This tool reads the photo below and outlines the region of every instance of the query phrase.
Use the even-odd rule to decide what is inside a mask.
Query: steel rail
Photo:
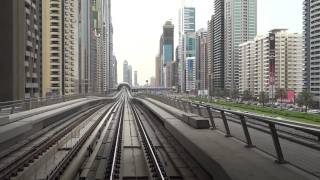
[[[119,154],[119,148],[121,148],[120,140],[121,138],[122,133],[122,129],[124,113],[125,98],[126,97],[122,96],[119,101],[121,101],[120,110],[119,121],[117,125],[117,129],[116,136],[114,139],[114,143],[111,166],[110,172],[111,173],[107,174],[106,179],[110,179],[110,180],[114,179],[116,166],[117,161]]]
[[[99,118],[89,129],[81,138],[78,142],[75,147],[72,148],[69,152],[66,157],[63,158],[63,159],[56,168],[52,171],[47,179],[51,180],[59,178],[63,172],[69,164],[69,163],[75,156],[79,150],[80,149],[91,134],[100,123],[111,117],[112,113],[114,110],[118,105],[118,103],[116,103],[111,107],[101,116],[103,118]]]
[[[137,112],[136,108],[134,104],[131,104],[131,108],[136,121],[140,131],[141,131],[142,138],[147,146],[148,147],[148,151],[150,154],[152,158],[152,160],[156,168],[157,173],[159,176],[161,180],[163,180],[167,179],[167,175],[164,172],[161,167],[161,163],[159,159],[158,159],[155,150],[154,152],[154,147],[149,139],[149,137],[146,132],[145,128],[142,123],[139,115]]]

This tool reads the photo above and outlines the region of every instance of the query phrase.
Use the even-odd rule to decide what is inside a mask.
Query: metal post
[[[284,159],[284,158],[281,147],[279,139],[276,128],[274,123],[270,122],[269,121],[269,126],[271,133],[274,145],[277,155],[277,160],[274,162],[282,164],[287,162]]]
[[[221,112],[221,116],[225,127],[226,133],[225,137],[226,136],[227,137],[231,137],[231,135],[227,120],[225,115],[224,111],[219,111]]]
[[[184,110],[183,102],[180,100],[178,100],[179,104],[179,108],[180,110]]]
[[[13,104],[11,107],[10,114],[13,114],[15,109],[15,105]]]
[[[191,102],[188,102],[189,108],[190,113],[193,113],[192,104]]]
[[[31,103],[31,99],[29,99],[28,102],[28,109],[29,111],[32,107],[31,106],[32,101]]]
[[[201,116],[202,116],[201,109],[199,104],[196,105],[198,110],[198,115]]]
[[[181,101],[183,108],[184,112],[187,112],[186,105],[185,107],[185,102],[183,101]]]
[[[247,143],[246,147],[251,148],[255,146],[253,145],[252,142],[248,129],[248,128],[244,115],[240,115],[240,118],[242,126],[246,139]]]
[[[177,106],[178,101],[175,99],[174,100],[174,105],[175,103],[174,107],[177,108],[178,108],[178,104]]]
[[[210,107],[207,106],[206,108],[208,113],[211,124],[211,127],[212,129],[216,129],[216,127],[212,113]]]

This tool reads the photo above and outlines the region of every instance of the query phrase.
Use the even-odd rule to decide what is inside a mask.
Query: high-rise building
[[[193,93],[195,93],[196,89],[196,62],[195,57],[187,57],[186,60],[185,69],[186,67],[186,92]]]
[[[115,88],[116,87],[118,83],[118,79],[116,78],[118,78],[117,71],[117,61],[116,56],[113,56],[113,67],[111,68],[112,70],[112,76],[113,84],[112,82],[113,86],[111,87]]]
[[[134,71],[134,86],[137,87],[139,86],[138,81],[138,72],[136,71]]]
[[[225,88],[228,90],[234,90],[239,88],[239,45],[255,38],[257,30],[257,0],[225,0],[225,22],[224,27],[225,37],[224,35],[225,49],[224,74]],[[220,34],[221,29],[218,28],[216,32]],[[215,42],[220,43],[221,39],[219,39]],[[218,61],[219,63],[220,56]]]
[[[213,51],[214,35],[213,30],[214,20],[214,16],[211,16],[211,18],[208,22],[207,35],[207,46],[208,64],[208,94],[209,96],[213,96]]]
[[[183,36],[183,40],[184,44],[183,45],[184,49],[183,50],[184,54],[183,55],[183,60],[180,62],[184,62],[185,64],[189,63],[186,61],[187,58],[195,59],[196,55],[196,33],[194,32],[186,32]],[[182,82],[181,86],[181,90],[184,92],[185,90],[189,92],[190,92],[190,88],[189,90],[186,90],[186,86],[188,77],[186,66],[184,66],[182,73],[181,82]],[[194,68],[196,68],[196,64],[194,64]],[[196,73],[196,72],[197,71],[193,72]]]
[[[67,1],[63,1],[63,24],[64,22],[63,29],[63,51],[62,66],[64,66],[62,69],[62,80],[63,78],[62,86],[63,94],[66,95],[78,94],[79,90],[78,81],[79,83],[79,52],[78,47],[79,49],[79,43],[78,39],[79,35],[78,26],[79,18],[78,9],[79,5],[77,0],[69,0]]]
[[[207,44],[208,46],[207,39],[207,31],[203,29],[201,29],[197,31],[196,36],[196,89],[201,91],[208,90],[208,57],[207,48],[208,50]]]
[[[105,59],[106,72],[106,76],[105,81],[106,85],[104,90],[107,91],[114,86],[113,81],[112,70],[111,70],[113,66],[113,41],[113,27],[111,15],[111,0],[103,0],[103,7],[104,7],[102,11],[103,15],[103,32],[105,48],[105,55],[106,61]]]
[[[76,94],[78,89],[78,70],[78,50],[79,46],[78,41],[78,9],[79,5],[76,0],[71,0],[66,2],[59,0],[49,0],[47,1],[43,1],[43,21],[42,25],[43,33],[43,63],[42,68],[43,74],[42,81],[43,91],[43,96],[58,95],[67,95]]]
[[[175,61],[172,62],[166,65],[165,70],[165,74],[166,72],[165,76],[166,80],[165,83],[166,81],[165,87],[171,88],[174,87],[176,88],[178,84],[178,63]]]
[[[283,89],[297,93],[302,92],[303,86],[304,61],[303,40],[302,35],[295,33],[290,33],[283,29],[276,29],[265,35],[256,37],[253,41],[249,41],[240,45],[240,74],[239,76],[240,80],[239,89],[241,93],[248,89],[257,98],[262,91],[269,93],[269,97],[275,97],[276,89]]]
[[[132,78],[132,67],[130,64],[128,67],[128,73],[127,71],[128,75],[128,83],[132,86],[133,85],[132,81],[133,83]]]
[[[164,61],[163,54],[164,56],[163,51],[163,47],[164,49],[163,42],[163,34],[162,34],[159,41],[159,63],[160,63],[158,68],[160,68],[159,71],[159,86],[164,87],[165,81],[164,83],[165,78],[164,77],[164,66],[163,59]]]
[[[89,60],[81,60],[86,63],[82,66],[82,72],[87,74],[88,78],[80,81],[85,81],[86,86],[88,86],[88,91],[93,92],[98,92],[102,93],[107,91],[115,86],[114,73],[113,66],[114,68],[113,39],[113,28],[111,18],[111,0],[90,0],[88,5],[87,2],[83,2],[83,6],[89,5],[87,10],[86,7],[82,7],[83,11],[82,17],[83,25],[81,29],[88,37],[85,36],[83,42],[89,42],[89,52],[83,51],[83,57],[89,57]],[[88,29],[84,26],[87,25]]]
[[[212,56],[212,81],[213,79],[212,86],[213,92],[216,92],[223,91],[224,87],[224,47],[225,49],[224,44],[225,43],[224,38],[224,18],[225,16],[224,11],[225,13],[224,6],[224,0],[215,0],[214,6],[213,25],[212,27],[213,39]]]
[[[126,59],[123,64],[123,82],[125,82],[129,83],[129,76],[128,71],[129,67],[128,62]]]
[[[174,59],[174,26],[171,21],[168,21],[164,24],[163,29],[163,37],[162,35],[163,41],[163,50],[162,54],[163,60],[163,64],[164,66],[169,63],[171,63]]]
[[[155,77],[151,77],[150,80],[150,87],[156,87],[156,78]]]
[[[2,86],[0,89],[0,101],[22,100],[26,98],[39,97],[41,90],[41,67],[42,55],[41,51],[42,45],[42,29],[41,25],[42,17],[41,10],[42,12],[42,0],[36,0],[30,1],[26,0],[5,0],[0,3],[2,7],[0,14],[1,23],[0,34],[1,38],[0,47],[1,56],[0,65],[0,82]]]
[[[319,1],[311,0],[304,0],[304,25],[305,59],[305,65],[306,69],[305,78],[305,88],[310,92],[311,92],[314,98],[317,103],[320,108],[320,28],[319,23],[320,19],[319,12],[320,5]]]
[[[86,0],[82,0],[80,1],[79,2],[79,82],[78,80],[79,88],[79,93],[88,93],[89,91],[89,85],[91,84],[90,67],[91,62],[90,55],[90,41],[91,31],[90,14],[90,10],[91,4],[90,6],[90,1]]]
[[[161,85],[161,60],[159,54],[157,57],[156,55],[155,62],[155,85],[156,87],[160,87]]]
[[[184,36],[184,57],[185,59],[189,57],[195,57],[196,55],[196,33],[194,32],[187,32]]]
[[[183,6],[179,11],[179,77],[180,89],[183,93],[184,92],[186,88],[186,71],[185,67],[186,61],[186,57],[190,57],[192,56],[187,56],[185,51],[186,47],[185,45],[188,44],[184,41],[190,38],[186,37],[187,32],[188,33],[194,33],[195,31],[195,8],[190,6],[186,6],[184,3]]]
[[[62,26],[63,20],[63,9],[62,4],[60,0],[58,1],[49,0],[47,1],[43,1],[43,24],[42,22],[43,30],[43,61],[42,68],[43,74],[42,81],[43,96],[52,95],[62,95],[62,91],[63,73],[62,69],[63,67],[63,30]]]

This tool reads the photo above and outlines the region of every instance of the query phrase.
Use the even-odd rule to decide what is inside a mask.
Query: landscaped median
[[[289,120],[299,121],[300,122],[314,124],[320,125],[320,115],[313,114],[309,114],[302,112],[297,112],[285,110],[276,109],[276,108],[258,106],[254,105],[250,105],[231,102],[228,102],[220,100],[213,100],[209,101],[208,99],[204,98],[187,97],[189,98],[186,98],[192,101],[199,101],[221,106],[227,109],[229,108],[231,109],[245,111],[273,117],[280,117]]]

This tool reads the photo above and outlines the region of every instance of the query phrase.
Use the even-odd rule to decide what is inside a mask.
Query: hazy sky
[[[133,71],[138,70],[138,80],[139,84],[144,84],[145,80],[149,80],[151,76],[154,76],[155,68],[154,62],[159,48],[159,39],[162,32],[162,26],[166,20],[171,19],[175,26],[175,37],[177,37],[179,8],[181,7],[181,0],[112,0],[112,14],[114,30],[114,51],[118,61],[118,80],[122,83],[122,65],[124,60],[128,60],[129,64],[133,65]],[[302,33],[302,8],[303,0],[257,0],[258,4],[258,35],[264,34],[274,28],[287,28],[292,32]],[[196,25],[197,29],[203,28],[207,28],[207,22],[213,13],[213,4],[214,0],[194,0],[194,4],[196,8]],[[175,39],[175,47],[178,41]]]

